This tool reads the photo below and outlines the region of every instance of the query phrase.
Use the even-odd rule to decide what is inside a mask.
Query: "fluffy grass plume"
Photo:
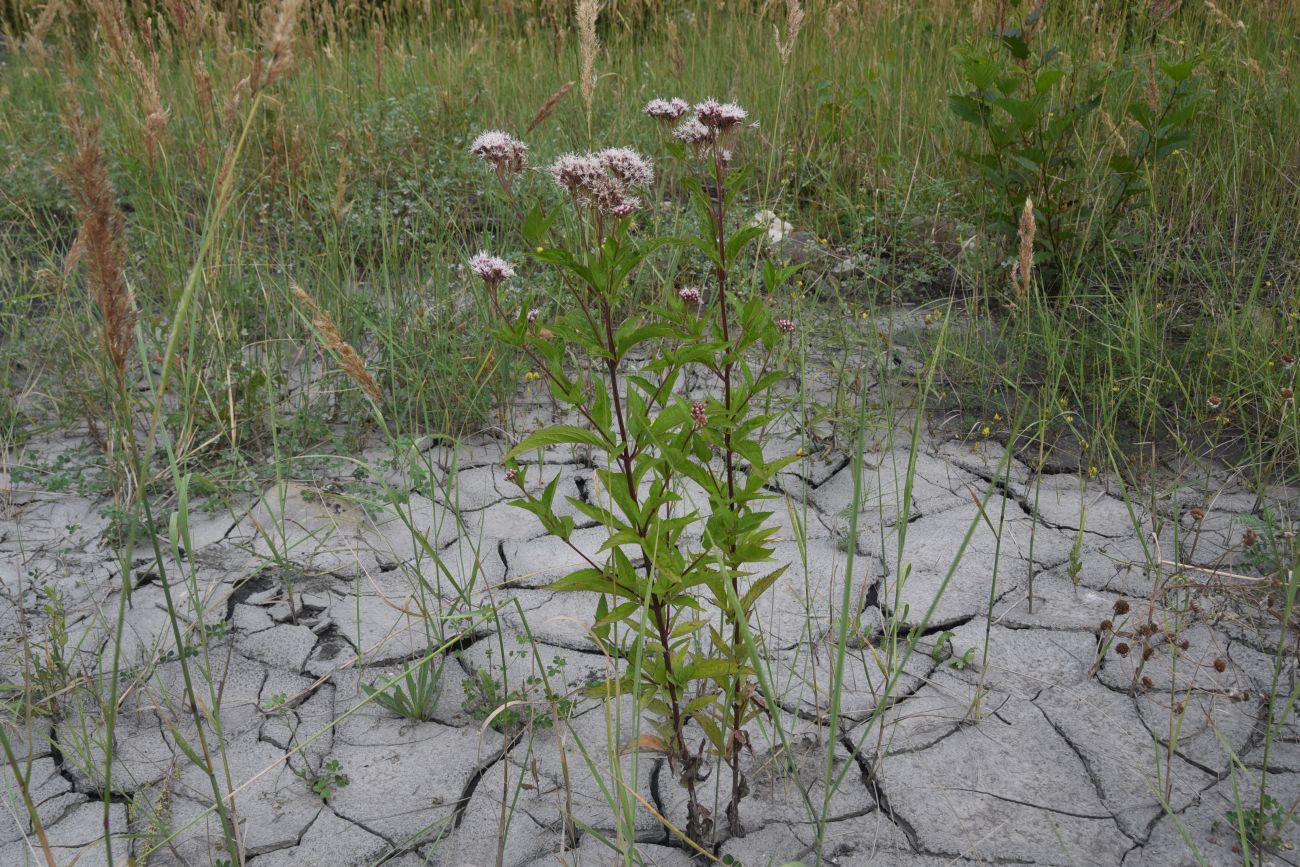
[[[588,126],[590,129],[595,83],[595,57],[599,47],[599,41],[596,31],[596,25],[599,12],[599,0],[579,0],[576,9],[576,14],[579,33],[579,43],[581,63],[581,86],[580,91],[586,109]]]
[[[327,346],[338,356],[341,370],[371,398],[377,402],[382,399],[382,393],[378,384],[366,367],[365,363],[352,345],[344,340],[332,316],[318,306],[312,297],[300,287],[296,286],[292,289],[296,297],[311,312],[313,324],[321,334]]]
[[[131,291],[125,276],[126,249],[125,216],[116,203],[113,185],[109,179],[101,146],[98,125],[78,114],[71,115],[67,123],[74,144],[72,154],[57,168],[74,200],[80,226],[75,248],[86,263],[91,296],[100,313],[101,344],[120,381],[125,375],[125,369],[132,345],[136,316]]]

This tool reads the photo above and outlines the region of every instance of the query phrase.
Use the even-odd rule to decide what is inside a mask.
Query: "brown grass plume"
[[[1012,277],[1018,300],[1026,302],[1030,294],[1033,262],[1033,254],[1036,226],[1032,199],[1027,196],[1018,225],[1019,251],[1018,259],[1013,268]]]
[[[370,397],[377,402],[382,399],[382,393],[378,384],[366,367],[364,362],[353,346],[343,339],[332,317],[329,313],[321,309],[307,292],[296,285],[293,290],[296,297],[311,313],[314,326],[321,334],[327,346],[338,356],[340,366],[345,374]]]
[[[575,81],[569,81],[552,94],[545,102],[537,112],[526,129],[525,134],[530,133],[552,115],[561,99],[570,92],[575,85]]]
[[[135,312],[132,294],[125,277],[126,248],[125,217],[115,201],[114,189],[108,176],[97,125],[78,114],[72,114],[67,122],[74,144],[74,151],[57,169],[67,186],[76,205],[80,227],[77,243],[81,259],[86,265],[91,296],[100,313],[101,343],[120,380],[124,378],[126,364],[134,339]]]

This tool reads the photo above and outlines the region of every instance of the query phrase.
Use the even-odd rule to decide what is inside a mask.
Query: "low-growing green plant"
[[[491,724],[496,730],[506,732],[513,731],[530,720],[525,707],[529,699],[521,689],[507,690],[502,683],[487,670],[480,670],[475,675],[464,680],[462,686],[464,693],[462,708],[479,722],[491,718]],[[547,723],[547,718],[543,716],[536,718],[544,727]]]
[[[326,802],[340,789],[350,784],[350,778],[343,772],[341,762],[335,758],[330,758],[322,763],[319,771],[313,771],[308,767],[295,770],[295,775],[307,782],[314,793]]]
[[[526,675],[520,685],[508,688],[503,678],[498,678],[488,669],[482,669],[462,682],[464,693],[462,708],[478,721],[490,719],[493,727],[502,732],[513,732],[524,726],[534,726],[540,729],[552,728],[559,719],[568,719],[576,704],[572,697],[558,694],[551,686],[551,680],[562,676],[568,661],[559,655],[543,665],[525,636],[520,635],[520,648],[503,651],[506,657],[526,661],[531,655],[538,666],[537,672]]]
[[[415,721],[431,721],[442,690],[442,677],[446,658],[438,660],[436,667],[431,660],[427,660],[407,671],[387,689],[380,689],[368,684],[362,684],[363,691],[379,705],[397,715]]]
[[[1269,794],[1262,794],[1258,807],[1242,807],[1228,810],[1225,816],[1251,846],[1281,846],[1283,842],[1280,833],[1285,826],[1294,819],[1294,815]]]
[[[555,399],[583,423],[553,425],[525,438],[506,457],[506,476],[522,493],[513,503],[533,514],[582,558],[585,566],[554,583],[557,589],[600,594],[593,632],[611,655],[630,663],[616,685],[653,714],[652,731],[637,738],[638,747],[663,752],[688,796],[685,834],[697,845],[711,841],[714,822],[697,791],[714,756],[731,765],[731,783],[726,815],[732,835],[744,834],[738,807],[748,791],[739,756],[751,741],[746,725],[761,711],[743,638],[754,606],[786,569],[760,567],[772,554],[766,483],[795,457],[772,461],[763,454],[761,433],[771,420],[764,394],[785,375],[772,368],[776,350],[795,323],[776,319],[757,287],[734,282],[735,262],[762,229],[730,230],[727,221],[747,177],[737,158],[747,127],[745,110],[731,103],[655,99],[645,113],[673,129],[671,151],[684,165],[681,181],[695,209],[698,234],[682,238],[647,233],[636,217],[641,204],[635,193],[654,184],[649,160],[625,147],[561,156],[548,169],[568,207],[522,206],[519,197],[528,148],[504,132],[483,133],[470,149],[494,170],[535,262],[557,270],[566,294],[564,309],[544,320],[529,296],[504,297],[514,270],[505,260],[483,253],[470,262],[502,324],[498,338],[533,361]],[[540,490],[530,489],[521,455],[558,446],[577,446],[597,456],[596,497],[569,500],[571,507],[609,532],[600,552],[585,551],[573,541],[574,517],[556,512],[557,479]],[[633,281],[657,250],[671,244],[701,255],[712,278],[710,287],[662,287],[659,298],[641,306],[629,295]],[[708,512],[689,508],[677,490],[680,480],[700,486],[708,500]],[[767,265],[762,274],[764,288],[772,293],[796,271]],[[711,384],[705,393],[686,394],[684,376],[699,370]],[[687,740],[692,725],[704,734],[696,744]]]

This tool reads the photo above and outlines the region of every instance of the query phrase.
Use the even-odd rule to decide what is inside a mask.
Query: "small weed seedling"
[[[294,771],[296,775],[306,781],[310,786],[313,792],[323,800],[327,801],[340,789],[349,785],[350,781],[346,774],[342,773],[342,766],[338,759],[330,758],[322,764],[319,772],[313,772],[309,767]]]
[[[1234,809],[1227,811],[1226,815],[1233,828],[1238,829],[1244,836],[1247,843],[1254,847],[1264,846],[1279,847],[1283,845],[1281,831],[1295,817],[1270,795],[1264,794],[1261,799],[1261,807]]]

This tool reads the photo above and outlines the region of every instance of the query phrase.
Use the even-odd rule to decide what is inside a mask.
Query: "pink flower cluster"
[[[729,139],[746,121],[748,114],[744,108],[733,102],[723,103],[711,98],[694,105],[692,116],[686,117],[685,101],[676,98],[671,101],[653,100],[645,109],[647,114],[658,119],[675,121],[685,117],[673,132],[674,138],[692,147],[698,154],[707,146],[712,145],[717,148],[719,158],[725,163],[730,162],[731,152],[721,148],[721,139]]]
[[[708,142],[711,137],[709,129],[695,116],[685,121],[674,130],[673,135],[676,139],[694,147],[698,147]]]
[[[691,110],[691,105],[684,100],[675,97],[668,100],[657,98],[650,101],[644,108],[644,113],[655,119],[666,122],[677,121]]]
[[[640,200],[628,192],[629,188],[647,188],[653,183],[654,173],[650,161],[636,151],[625,148],[611,148],[595,153],[562,155],[548,169],[557,185],[571,194],[579,204],[616,217],[627,217],[640,206]]]
[[[626,184],[633,187],[647,188],[652,185],[654,176],[652,164],[649,160],[636,151],[628,148],[609,148],[596,153],[597,157],[606,171]]]
[[[697,402],[693,404],[691,411],[691,416],[694,428],[698,430],[706,426],[708,420],[706,412],[706,402]]]
[[[513,267],[503,259],[490,255],[485,252],[481,252],[470,258],[469,266],[472,272],[490,286],[495,287],[515,274]]]
[[[787,319],[779,319],[775,322],[780,333],[787,334],[793,333],[796,329],[796,324],[794,321]]]
[[[744,122],[748,112],[735,103],[721,103],[714,99],[710,98],[698,104],[695,108],[697,118],[702,124],[711,129],[723,132],[728,131],[737,127]]]
[[[526,165],[527,145],[502,131],[492,130],[480,134],[470,146],[470,152],[498,171],[510,173],[521,172]]]
[[[681,301],[689,306],[698,306],[702,303],[703,293],[700,288],[692,287],[683,287],[678,292],[678,296]]]

